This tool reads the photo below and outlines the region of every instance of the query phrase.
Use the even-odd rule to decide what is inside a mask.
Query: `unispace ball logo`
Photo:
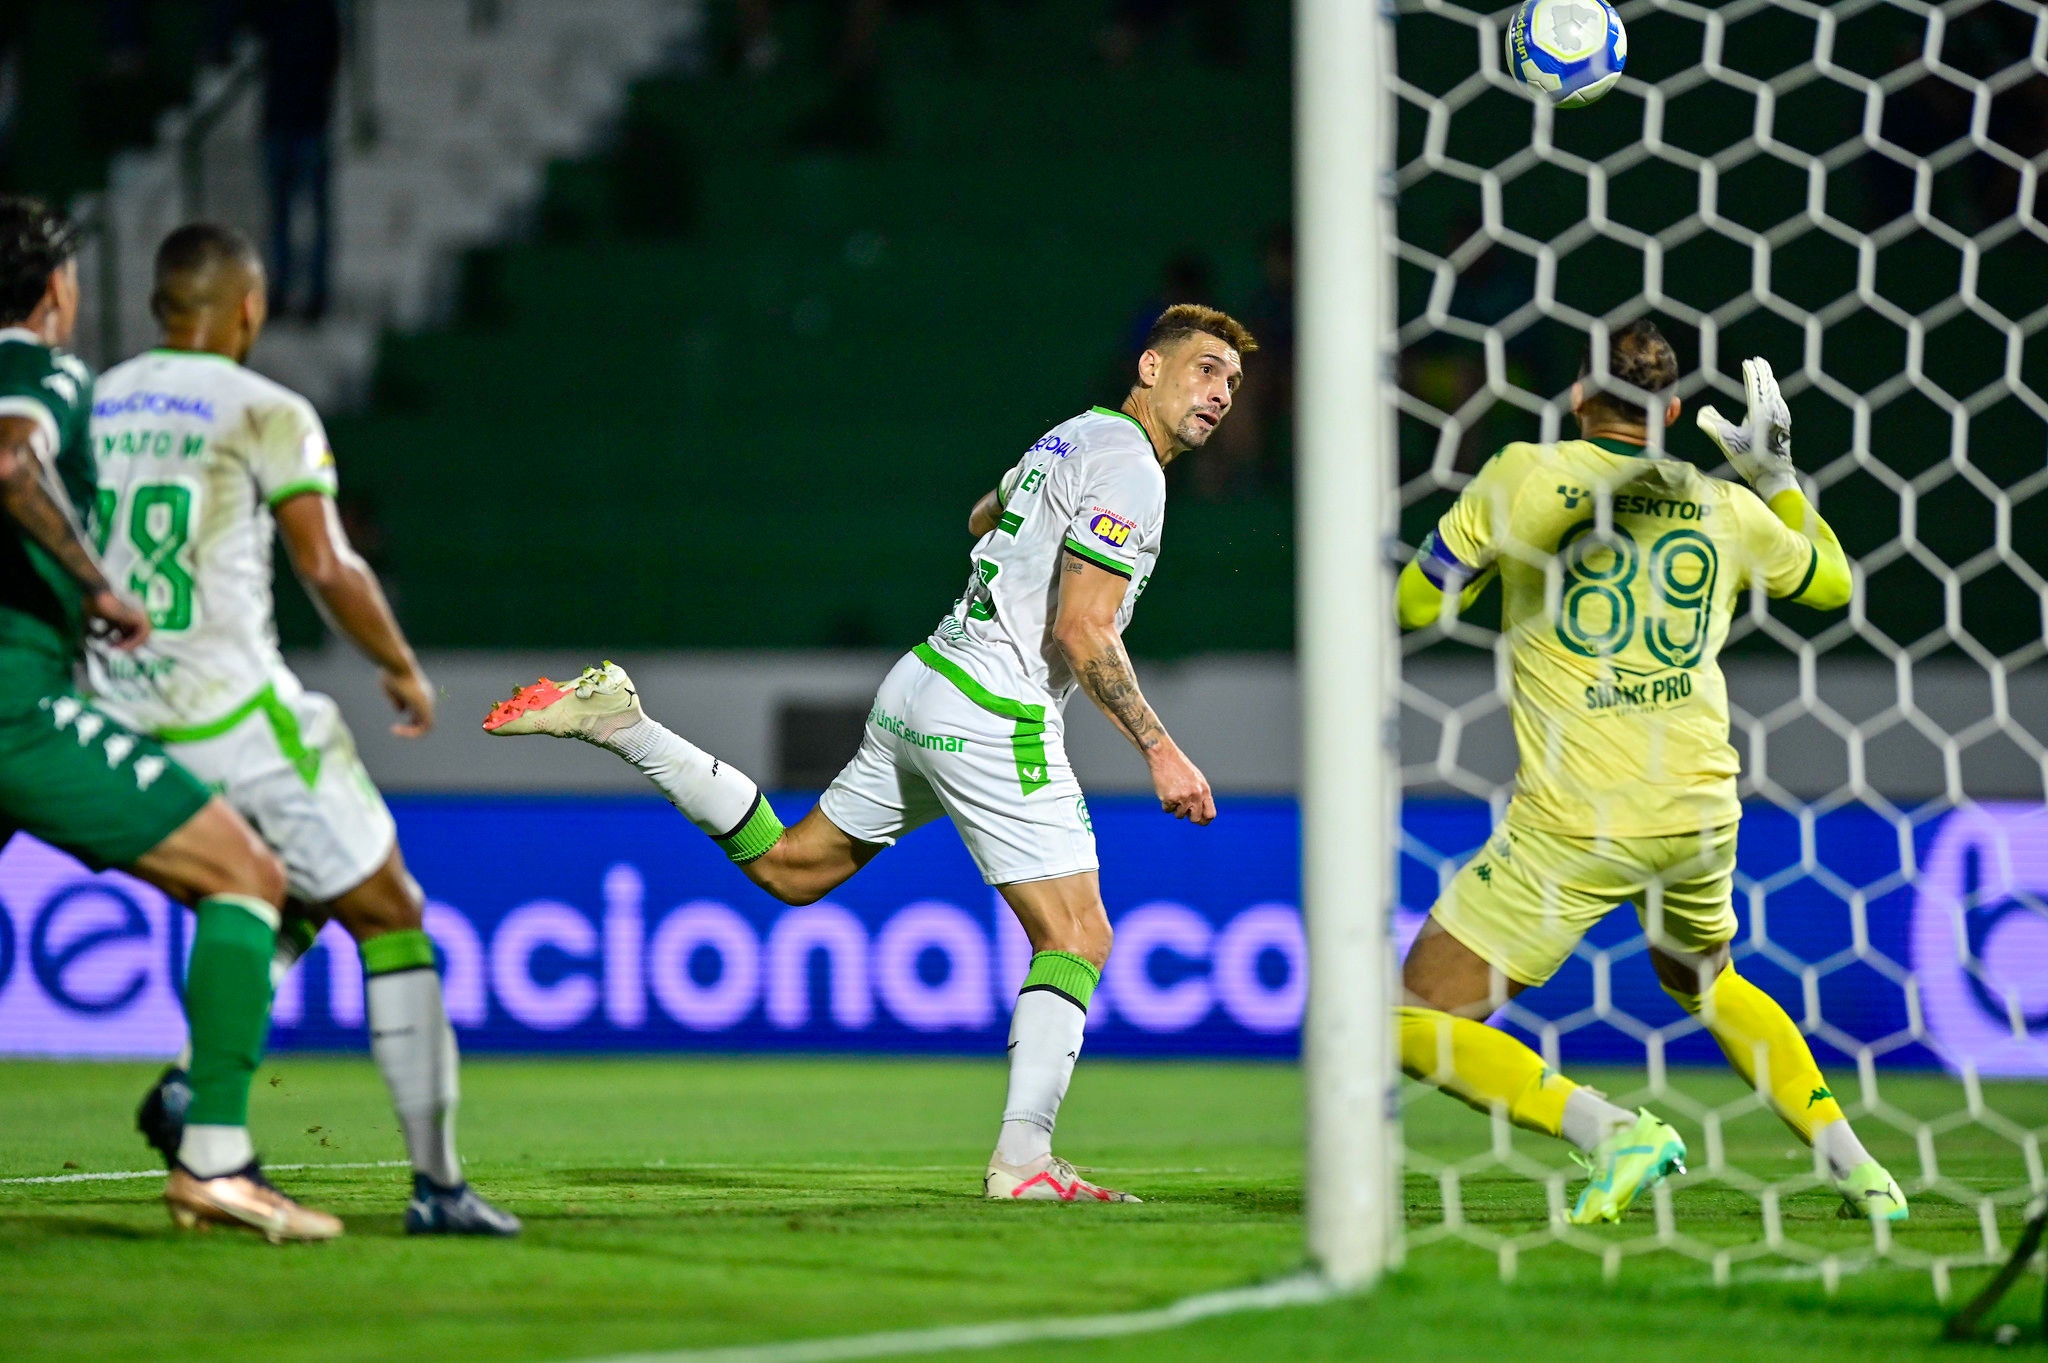
[[[1099,510],[1090,527],[1091,532],[1104,543],[1118,549],[1125,548],[1134,528],[1131,522],[1106,511]]]
[[[1508,73],[1561,108],[1583,107],[1599,100],[1618,82],[1627,60],[1627,36],[1619,14],[1603,0],[1525,0],[1507,27],[1505,44]]]
[[[1601,6],[1588,0],[1548,0],[1535,6],[1530,25],[1530,40],[1541,50],[1562,61],[1578,61],[1590,56],[1604,44],[1607,34],[1606,12]]]

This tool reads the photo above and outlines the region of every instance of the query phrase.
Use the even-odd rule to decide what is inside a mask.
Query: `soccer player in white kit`
[[[458,1060],[417,884],[406,870],[390,813],[357,756],[351,735],[332,699],[306,691],[278,652],[273,615],[271,545],[280,530],[291,562],[337,626],[378,665],[402,735],[421,738],[434,724],[434,695],[372,572],[351,547],[335,510],[335,465],[321,421],[307,400],[241,366],[266,321],[264,270],[250,240],[232,228],[200,222],[171,232],[158,251],[153,309],[164,327],[163,344],[106,372],[96,390],[90,430],[100,477],[94,521],[109,575],[143,602],[154,629],[146,646],[129,653],[98,647],[88,653],[88,677],[98,705],[126,725],[152,736],[199,778],[220,790],[284,862],[290,895],[272,977],[281,978],[331,914],[360,945],[373,1054],[389,1086],[416,1176],[405,1228],[414,1234],[516,1234],[520,1222],[469,1189],[454,1145]],[[174,1066],[147,1099],[138,1122],[154,1145],[176,1149],[182,1077]]]
[[[1210,785],[1145,702],[1120,637],[1156,566],[1163,534],[1166,464],[1206,442],[1229,411],[1253,339],[1240,323],[1213,308],[1178,304],[1156,319],[1136,363],[1136,380],[1120,409],[1095,407],[1042,436],[970,513],[971,571],[965,592],[931,636],[896,663],[878,690],[860,748],[805,819],[786,829],[752,780],[647,717],[625,672],[609,662],[561,685],[543,678],[494,708],[484,727],[497,735],[546,734],[595,742],[634,763],[762,888],[791,905],[816,902],[908,831],[949,815],[981,871],[1014,910],[1035,952],[1010,1025],[1008,1100],[983,1185],[989,1199],[1138,1201],[1085,1180],[1050,1148],[1055,1119],[1082,1044],[1086,1010],[1111,946],[1091,822],[1064,746],[1062,706],[1077,687],[1086,692],[1144,756],[1164,811],[1206,825],[1216,814]]]

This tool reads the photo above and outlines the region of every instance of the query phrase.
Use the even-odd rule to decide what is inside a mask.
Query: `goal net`
[[[1506,442],[1573,437],[1568,392],[1594,327],[1651,317],[1678,349],[1685,414],[1667,435],[1670,452],[1735,479],[1691,419],[1701,402],[1740,412],[1744,357],[1768,357],[1785,386],[1802,480],[1850,555],[1858,586],[1850,609],[1828,614],[1745,596],[1723,654],[1744,807],[1736,880],[1735,966],[1797,1021],[1856,1132],[1912,1199],[1908,1222],[1838,1220],[1839,1199],[1811,1153],[1727,1066],[1710,1035],[1659,989],[1638,917],[1621,907],[1587,937],[1553,980],[1495,1015],[1553,1065],[1676,1124],[1690,1146],[1690,1174],[1664,1183],[1617,1226],[1578,1230],[1558,1217],[1582,1176],[1560,1143],[1526,1135],[1412,1083],[1402,1093],[1409,1253],[1446,1241],[1477,1247],[1511,1277],[1536,1255],[1593,1255],[1611,1277],[1643,1257],[1713,1280],[1839,1275],[1884,1262],[1927,1274],[1945,1298],[1951,1270],[2003,1259],[2048,1175],[2048,788],[2048,228],[2048,13],[2035,4],[1636,0],[1620,7],[1630,35],[1626,77],[1595,107],[1560,111],[1528,98],[1503,67],[1505,12],[1444,0],[1399,0],[1397,29],[1398,419],[1401,537],[1412,552],[1487,458]],[[1395,931],[1405,939],[1506,810],[1516,759],[1497,588],[1466,616],[1407,636],[1400,696],[1404,811]]]

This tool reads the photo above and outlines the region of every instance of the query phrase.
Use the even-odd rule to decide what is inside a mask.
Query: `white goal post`
[[[1399,813],[1398,754],[1394,747],[1399,655],[1392,604],[1393,578],[1384,554],[1397,526],[1393,393],[1393,51],[1390,19],[1375,0],[1296,0],[1296,75],[1298,286],[1298,640],[1303,722],[1302,891],[1311,965],[1303,1044],[1306,1103],[1305,1231],[1310,1261],[1335,1287],[1369,1288],[1398,1254],[1401,1217],[1389,934]]]

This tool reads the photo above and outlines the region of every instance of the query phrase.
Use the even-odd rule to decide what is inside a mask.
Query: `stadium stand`
[[[609,154],[554,166],[533,241],[472,254],[464,272],[458,325],[386,343],[370,413],[334,424],[348,487],[380,528],[381,554],[417,638],[438,646],[899,647],[927,632],[961,586],[966,508],[1040,432],[1090,403],[1120,397],[1119,339],[1168,258],[1191,245],[1216,261],[1220,302],[1237,303],[1257,288],[1260,237],[1290,212],[1289,167],[1269,149],[1286,141],[1288,55],[1283,13],[1254,6],[1242,64],[1216,69],[1194,60],[1190,27],[1169,28],[1142,58],[1108,70],[1090,44],[1108,12],[1098,1],[977,6],[981,34],[966,53],[943,15],[914,11],[890,28],[880,60],[886,139],[870,152],[808,152],[799,134],[825,82],[799,59],[767,75],[662,76],[636,85]],[[1132,643],[1150,656],[1291,645],[1289,512],[1284,491],[1226,501],[1176,500],[1168,571],[1149,592]],[[579,341],[579,363],[559,363],[565,335]]]

